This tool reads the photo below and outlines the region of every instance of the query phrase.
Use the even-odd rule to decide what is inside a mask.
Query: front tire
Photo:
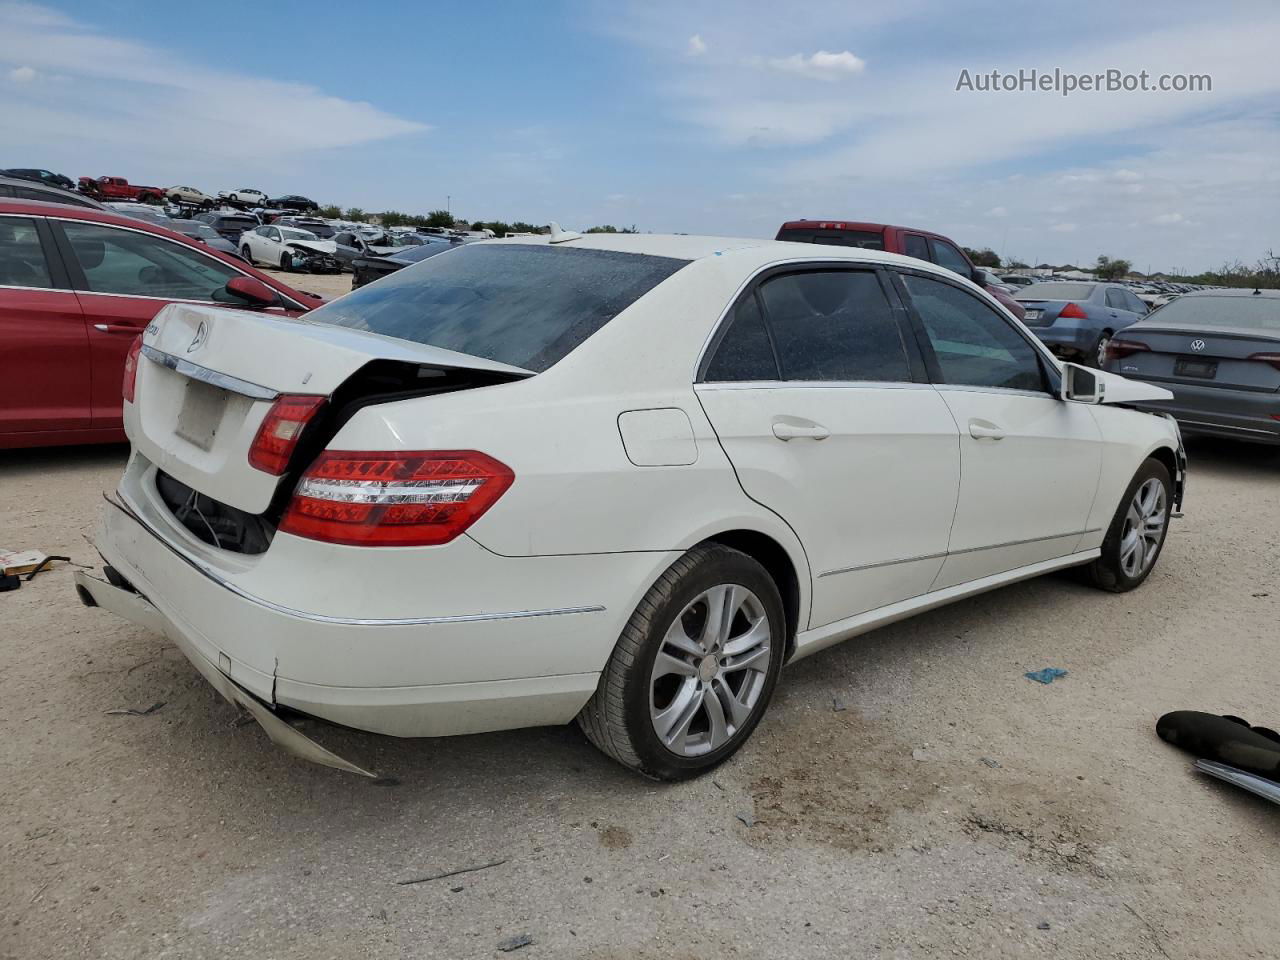
[[[241,247],[241,258],[252,266],[255,263],[249,245],[246,244]]]
[[[292,272],[292,257],[286,253],[281,255],[280,265],[279,266],[281,271],[288,272]]]
[[[1167,537],[1172,501],[1172,482],[1168,469],[1158,460],[1149,457],[1140,467],[1122,497],[1102,545],[1100,557],[1086,568],[1087,575],[1094,585],[1110,592],[1127,592],[1141,585],[1153,569]]]
[[[717,543],[694,547],[668,568],[650,589],[626,625],[594,693],[576,721],[593,744],[620,763],[656,780],[684,780],[712,769],[733,754],[748,739],[767,708],[782,665],[787,639],[786,620],[778,588],[766,570],[748,555]]]

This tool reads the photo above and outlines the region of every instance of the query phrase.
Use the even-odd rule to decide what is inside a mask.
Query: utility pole
[[[451,213],[451,195],[447,195],[446,200],[446,211]]]

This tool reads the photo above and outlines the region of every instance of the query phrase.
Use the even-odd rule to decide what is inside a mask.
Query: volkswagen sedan
[[[1075,566],[1103,590],[1133,590],[1152,572],[1181,496],[1185,466],[1176,423],[1127,405],[1170,396],[1164,389],[1059,362],[984,290],[940,266],[875,250],[689,236],[580,235],[553,228],[552,235],[468,244],[399,271],[295,320],[187,304],[167,307],[141,338],[126,385],[126,426],[133,450],[97,543],[108,565],[103,577],[76,575],[81,598],[167,635],[223,695],[247,708],[278,743],[313,760],[364,773],[280,719],[292,711],[395,737],[439,736],[574,721],[605,754],[652,778],[683,779],[715,766],[742,746],[764,715],[783,665],[879,626],[1023,579]]]

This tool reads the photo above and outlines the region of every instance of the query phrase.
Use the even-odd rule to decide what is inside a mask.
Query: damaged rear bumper
[[[265,703],[236,683],[206,657],[148,600],[140,594],[78,570],[74,574],[77,593],[85,605],[100,607],[138,625],[168,637],[216,690],[228,701],[241,707],[250,713],[274,743],[289,752],[305,760],[372,778],[378,776],[337,755],[292,727],[282,719]]]

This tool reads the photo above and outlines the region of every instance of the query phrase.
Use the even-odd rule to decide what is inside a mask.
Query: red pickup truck
[[[135,185],[120,177],[102,176],[97,178],[79,177],[79,191],[100,199],[113,200],[134,200],[145,203],[158,203],[163,199],[165,191],[160,187]]]
[[[778,240],[860,247],[902,254],[935,263],[971,280],[981,286],[1020,320],[1025,317],[1025,308],[1000,288],[985,284],[981,275],[958,245],[945,236],[919,229],[864,222],[840,221],[797,220],[783,223],[776,236]]]

